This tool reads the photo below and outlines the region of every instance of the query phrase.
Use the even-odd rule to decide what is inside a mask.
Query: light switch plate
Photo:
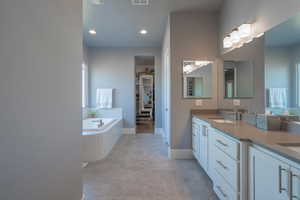
[[[234,99],[233,101],[233,105],[236,106],[240,106],[240,100],[238,99]]]
[[[201,100],[196,100],[195,103],[196,106],[202,106],[203,105],[203,101],[200,99]]]

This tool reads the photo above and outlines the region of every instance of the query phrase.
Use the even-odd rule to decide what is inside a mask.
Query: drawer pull
[[[291,200],[295,199],[299,200],[299,197],[296,195],[294,195],[293,186],[293,179],[294,177],[299,178],[299,176],[295,174],[292,174],[294,173],[290,171],[289,176],[290,176],[289,180],[290,178],[289,188],[290,186],[289,191],[289,196]]]
[[[221,161],[217,160],[216,162],[223,168],[226,170],[227,170],[227,168]]]
[[[220,144],[225,147],[229,146],[228,145],[220,140],[217,139],[216,141]]]
[[[288,171],[280,166],[279,167],[279,172],[278,170],[279,174],[279,193],[282,193],[282,191],[286,191],[288,190],[282,187],[282,171]]]
[[[215,187],[218,189],[224,198],[228,197],[227,196],[225,192],[224,194],[224,192],[220,186]]]

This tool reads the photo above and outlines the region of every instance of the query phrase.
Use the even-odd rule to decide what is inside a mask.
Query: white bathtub
[[[105,158],[112,149],[115,144],[118,140],[122,133],[122,119],[116,118],[90,118],[83,120],[82,144],[82,162],[94,162]],[[99,125],[100,121],[104,122],[102,126]]]

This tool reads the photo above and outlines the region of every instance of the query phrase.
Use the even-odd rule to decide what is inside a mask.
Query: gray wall
[[[96,88],[115,88],[114,104],[113,107],[120,107],[123,109],[124,119],[124,128],[135,128],[135,64],[134,56],[155,56],[155,71],[156,75],[155,78],[156,86],[155,84],[156,104],[155,110],[156,116],[156,128],[162,127],[161,106],[161,50],[158,48],[89,48],[88,56],[89,68],[89,96],[90,106],[95,107],[96,95]]]
[[[241,104],[238,108],[246,109],[252,112],[264,113],[265,104],[264,79],[264,38],[262,37],[257,39],[256,39],[250,43],[245,45],[242,47],[234,50],[223,55],[222,58],[225,60],[247,60],[252,62],[254,67],[254,97],[247,99],[240,99]],[[220,70],[218,74],[219,76],[219,88],[218,86],[219,94],[219,108],[228,109],[233,109],[233,99],[224,99],[224,76],[223,63],[222,61],[219,68]]]
[[[221,51],[223,51],[223,47],[222,43],[224,36],[231,32],[233,29],[246,22],[255,22],[255,31],[259,33],[264,32],[277,25],[299,12],[300,12],[300,0],[227,0],[223,2],[222,10],[220,18],[220,34],[219,38],[220,46]]]
[[[218,15],[215,13],[197,12],[182,12],[178,13],[171,13],[170,17],[171,59],[171,137],[171,149],[191,149],[191,109],[208,109],[217,108],[217,68],[218,62],[215,62],[213,66],[213,75],[212,79],[214,84],[213,89],[212,99],[203,100],[203,107],[195,107],[195,100],[183,99],[182,88],[182,64],[183,60],[210,60],[215,61],[218,56],[218,47],[217,43],[218,35],[218,25],[217,23]]]
[[[81,122],[81,74],[82,52],[82,2],[78,0],[58,0],[50,1],[30,0],[26,1],[2,0],[0,4],[0,100],[0,125],[1,129],[0,140],[0,199],[27,200],[80,200],[82,195],[80,152]]]
[[[237,96],[240,97],[250,97],[254,96],[254,73],[254,67],[252,61],[241,61],[237,62],[237,85],[238,83],[237,92]]]

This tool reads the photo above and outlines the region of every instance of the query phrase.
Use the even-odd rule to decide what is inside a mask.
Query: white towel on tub
[[[269,91],[269,106],[272,108],[287,108],[287,88],[270,88]]]
[[[113,89],[99,89],[98,87],[96,94],[96,103],[98,108],[108,108],[106,109],[112,108],[113,98],[112,100],[113,93]]]

